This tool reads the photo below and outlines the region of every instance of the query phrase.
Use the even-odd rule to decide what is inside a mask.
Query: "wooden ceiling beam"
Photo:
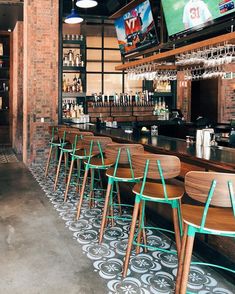
[[[200,49],[218,44],[221,44],[226,42],[235,43],[235,32],[231,32],[226,34],[215,37],[188,45],[175,49],[167,51],[162,53],[158,53],[151,56],[134,61],[123,64],[115,67],[116,70],[123,70],[143,64],[154,62],[166,61],[174,57],[179,54],[195,50]]]

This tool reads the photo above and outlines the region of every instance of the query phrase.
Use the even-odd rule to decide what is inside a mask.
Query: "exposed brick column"
[[[59,0],[24,0],[24,80],[23,85],[24,95],[23,112],[24,116],[23,127],[23,161],[27,164],[37,161],[42,161],[45,157],[48,151],[48,134],[47,129],[49,124],[56,124],[58,121],[58,63],[59,41],[58,35],[59,13]],[[46,120],[43,123],[41,119]]]
[[[23,22],[17,22],[13,32],[13,99],[12,124],[12,145],[16,152],[22,154],[23,134],[23,76]]]

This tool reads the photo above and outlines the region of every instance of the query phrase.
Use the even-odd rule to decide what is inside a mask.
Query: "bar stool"
[[[47,162],[45,172],[45,176],[47,177],[53,151],[54,149],[55,151],[55,157],[57,161],[58,155],[58,148],[65,144],[66,129],[68,129],[64,126],[49,126],[48,130],[51,135],[51,138],[49,144],[50,147]],[[60,134],[59,132],[60,129]]]
[[[145,154],[140,156],[134,155],[132,157],[132,161],[134,169],[144,172],[144,174],[142,182],[136,184],[133,189],[133,193],[135,194],[135,203],[129,237],[123,269],[123,277],[126,277],[131,253],[132,245],[137,245],[137,253],[139,253],[139,247],[155,249],[165,252],[170,252],[167,249],[157,248],[146,244],[146,236],[142,234],[147,229],[154,229],[171,233],[175,233],[176,246],[177,252],[171,250],[171,253],[179,255],[181,243],[181,231],[182,224],[181,224],[180,201],[184,192],[184,188],[173,183],[170,180],[179,175],[181,168],[181,164],[179,158],[169,155]],[[161,228],[151,227],[147,227],[144,222],[145,218],[145,202],[156,202],[171,205],[173,217],[174,232]],[[138,230],[136,234],[135,233],[138,215],[139,219]],[[144,244],[141,240],[143,236]],[[165,180],[169,180],[166,184]]]
[[[106,155],[107,159],[114,160],[116,165],[112,168],[110,168],[106,171],[106,175],[108,178],[108,182],[105,200],[100,231],[99,242],[100,243],[102,242],[104,231],[107,221],[107,219],[111,219],[113,224],[113,219],[118,218],[113,215],[113,201],[112,197],[113,191],[113,185],[115,184],[117,185],[122,182],[127,183],[135,183],[140,181],[143,177],[143,173],[137,170],[133,170],[132,161],[131,157],[135,154],[138,154],[138,156],[142,156],[144,154],[144,150],[143,145],[137,144],[111,144],[106,151]],[[110,210],[112,216],[108,216],[108,207]]]
[[[69,160],[69,153],[71,153],[76,146],[77,144],[78,135],[80,135],[80,131],[75,129],[71,129],[73,130],[66,130],[66,136],[65,134],[66,139],[66,143],[59,147],[60,151],[60,155],[57,167],[56,175],[54,185],[54,190],[55,192],[58,181],[63,156],[64,154],[65,168],[65,181],[66,179],[66,173],[68,168]]]
[[[111,161],[104,158],[104,154],[107,145],[112,143],[112,139],[108,137],[100,137],[94,136],[96,137],[88,137],[84,138],[83,143],[83,150],[80,150],[84,153],[82,155],[78,155],[80,159],[80,160],[84,160],[85,167],[85,171],[82,186],[81,192],[77,208],[77,215],[76,219],[79,219],[84,196],[85,189],[88,177],[88,173],[90,170],[91,175],[90,192],[89,198],[90,208],[92,203],[94,191],[94,181],[95,179],[94,174],[95,170],[99,170],[103,168],[106,169],[106,165],[109,166],[113,164]]]
[[[71,181],[74,165],[75,160],[77,160],[77,182],[81,181],[80,180],[81,172],[81,163],[80,154],[84,153],[83,152],[83,151],[78,152],[79,150],[83,150],[83,141],[86,137],[90,137],[94,138],[93,135],[94,137],[93,133],[89,132],[82,132],[78,134],[77,141],[71,153],[70,152],[71,158],[71,159],[68,177],[66,186],[64,198],[64,203],[65,201],[66,203],[69,190],[70,184],[71,186]],[[77,186],[79,187],[79,182]]]
[[[235,270],[218,265],[199,262],[191,262],[192,253],[195,236],[197,234],[205,234],[222,236],[227,237],[235,237],[235,197],[234,193],[235,183],[235,174],[209,172],[191,171],[186,174],[185,179],[185,190],[189,197],[206,205],[200,206],[184,204],[182,206],[182,213],[184,228],[184,233],[177,277],[176,288],[176,294],[182,294],[186,293],[188,279],[190,268],[190,264],[196,264],[205,265],[226,270],[235,274]]]

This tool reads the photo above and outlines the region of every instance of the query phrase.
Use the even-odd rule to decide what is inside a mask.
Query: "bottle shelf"
[[[74,73],[79,72],[85,72],[86,68],[85,70],[85,67],[68,66],[63,66],[63,72],[73,73],[74,71]]]
[[[85,46],[86,44],[84,40],[63,40],[63,46],[64,48],[65,46],[64,45],[81,45]]]
[[[168,96],[169,97],[173,95],[172,92],[154,92],[154,96],[160,97],[158,96],[163,96],[167,97]]]
[[[62,97],[65,98],[71,98],[82,97],[86,97],[86,93],[84,92],[62,92]]]

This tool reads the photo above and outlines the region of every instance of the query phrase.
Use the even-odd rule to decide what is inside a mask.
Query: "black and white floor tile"
[[[129,267],[127,278],[123,279],[122,274],[123,259],[125,254],[130,225],[127,221],[117,220],[114,227],[109,227],[105,232],[103,242],[100,246],[98,243],[98,235],[100,226],[102,206],[104,203],[98,202],[96,208],[89,209],[88,201],[83,205],[80,219],[75,222],[76,210],[76,204],[79,196],[76,195],[75,188],[71,188],[67,204],[63,202],[64,192],[64,180],[60,177],[58,188],[56,192],[53,191],[54,173],[45,178],[43,165],[31,166],[31,172],[41,187],[48,199],[57,211],[59,216],[65,221],[65,225],[71,232],[71,236],[77,241],[87,258],[93,261],[94,269],[101,278],[107,280],[107,293],[130,294],[173,294],[174,290],[177,271],[177,259],[174,254],[151,250],[145,253],[142,250],[138,256],[133,252]],[[229,283],[208,267],[195,266],[191,266],[188,284],[188,293],[199,294],[231,294],[235,293],[235,286]],[[148,230],[147,235],[148,243],[166,249],[172,247],[172,241],[164,235]],[[98,189],[95,193],[99,196],[101,194]],[[90,192],[88,187],[86,193]],[[131,212],[126,212],[127,215]]]
[[[0,148],[0,164],[5,163],[11,163],[18,162],[18,160],[15,154],[11,148]]]

